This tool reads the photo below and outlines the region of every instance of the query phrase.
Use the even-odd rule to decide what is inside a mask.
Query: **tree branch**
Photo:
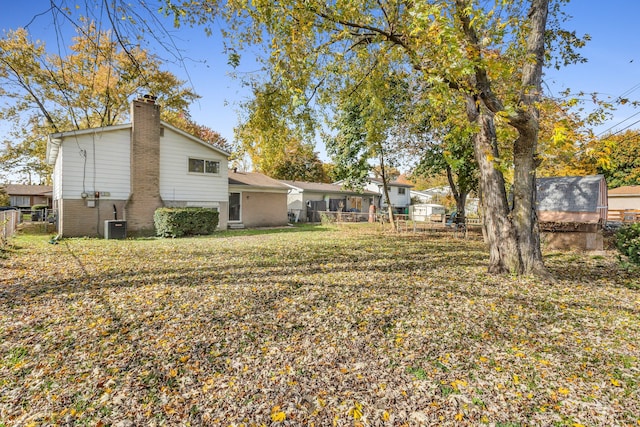
[[[468,5],[467,0],[456,0],[455,6],[456,14],[461,23],[463,31],[468,43],[474,64],[475,77],[476,79],[475,85],[479,96],[490,111],[496,113],[504,110],[504,105],[498,98],[493,91],[485,68],[480,65],[482,58],[479,39],[477,34],[471,25],[471,20],[466,10]]]
[[[394,45],[400,46],[408,56],[411,65],[415,71],[437,75],[442,78],[445,83],[453,90],[460,90],[461,86],[457,83],[435,73],[431,73],[429,69],[425,68],[422,62],[413,48],[408,44],[406,40],[409,36],[389,31],[376,27],[370,25],[353,22],[341,19],[315,8],[309,9],[319,17],[332,23],[341,25],[348,28],[359,30],[365,30],[369,33],[363,33],[359,31],[349,33],[354,36],[366,36],[366,42],[372,41],[376,36],[380,36],[385,40],[390,42]],[[352,48],[363,42],[363,40],[360,40],[350,47]]]

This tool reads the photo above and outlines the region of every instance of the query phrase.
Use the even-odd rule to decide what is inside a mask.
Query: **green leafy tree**
[[[478,179],[478,172],[474,157],[471,135],[465,133],[459,129],[453,128],[440,137],[431,133],[428,144],[422,150],[422,158],[413,172],[413,176],[434,176],[445,175],[455,201],[458,218],[463,222],[466,215],[466,201],[469,194],[473,191],[477,191]]]
[[[23,29],[8,31],[0,41],[0,81],[2,85],[1,97],[9,102],[0,111],[0,119],[11,125],[10,138],[5,141],[5,149],[0,155],[4,168],[30,175],[37,175],[42,183],[49,180],[50,168],[44,161],[47,135],[54,132],[105,126],[126,122],[129,118],[129,99],[143,90],[158,96],[158,100],[163,106],[163,118],[174,118],[187,109],[188,105],[198,97],[171,73],[161,70],[158,61],[143,50],[134,48],[124,51],[112,31],[98,31],[94,23],[84,21],[78,28],[78,35],[69,48],[70,54],[64,57],[48,52],[44,43],[31,40],[27,31]]]
[[[408,127],[407,144],[407,149],[419,158],[412,174],[415,177],[433,177],[444,176],[446,182],[450,188],[455,204],[458,219],[464,222],[466,215],[466,200],[471,191],[478,191],[478,168],[474,156],[473,141],[474,129],[468,122],[460,103],[456,98],[437,99],[427,99],[414,109],[413,119]],[[423,93],[419,93],[415,96],[424,96],[425,89],[421,88]]]
[[[371,78],[361,84],[341,102],[333,124],[337,136],[327,139],[327,148],[336,166],[336,175],[351,187],[356,188],[362,187],[372,172],[382,180],[383,196],[388,208],[388,214],[392,225],[394,214],[388,191],[389,184],[398,174],[394,167],[398,157],[398,146],[397,141],[405,132],[399,132],[405,122],[405,110],[408,104],[408,86],[401,76],[390,72],[380,72],[380,70],[372,70]]]
[[[338,130],[338,134],[327,141],[327,149],[335,164],[335,175],[338,180],[343,180],[348,188],[362,188],[372,173],[382,180],[383,197],[387,206],[391,226],[395,230],[394,214],[388,190],[388,184],[391,180],[387,164],[388,156],[388,147],[386,137],[375,133],[372,138],[367,131],[367,110],[362,101],[348,103],[342,106],[343,110],[339,114],[335,124]],[[369,162],[373,159],[379,163],[376,168]]]
[[[334,125],[338,130],[338,134],[326,140],[327,151],[333,161],[335,178],[346,181],[351,187],[362,187],[365,183],[372,166],[369,161],[372,155],[366,142],[365,121],[361,106],[354,102],[343,104],[337,115]]]
[[[594,168],[596,172],[604,175],[610,188],[614,188],[627,185],[640,185],[640,131],[636,130],[627,130],[626,132],[602,136],[604,137],[591,141],[585,151],[583,159],[589,165]]]
[[[303,142],[314,138],[314,133],[309,127],[303,125],[309,120],[307,107],[301,104],[295,93],[292,94],[282,90],[279,86],[273,83],[254,83],[254,97],[244,105],[246,116],[236,130],[236,137],[240,144],[240,150],[249,156],[254,169],[273,178],[279,179],[326,182],[327,177],[322,164],[312,144]]]
[[[0,186],[0,206],[9,206],[10,204],[10,198],[6,191],[6,190],[5,186],[1,185]]]
[[[408,72],[415,81],[425,82],[431,99],[455,97],[465,106],[468,121],[475,130],[473,139],[474,153],[479,172],[479,185],[485,217],[486,236],[490,252],[489,272],[547,275],[542,260],[534,202],[535,172],[537,165],[539,118],[537,106],[541,98],[541,78],[543,64],[558,65],[582,60],[575,50],[585,42],[573,33],[560,29],[562,0],[497,0],[493,3],[470,0],[431,0],[419,2],[357,0],[348,2],[327,3],[313,0],[304,2],[293,1],[277,2],[206,2],[170,2],[164,12],[174,13],[178,21],[200,22],[224,16],[228,22],[230,48],[234,55],[249,45],[260,45],[266,50],[265,67],[279,78],[285,93],[300,92],[297,98],[315,99],[318,105],[334,105],[372,76],[375,70],[395,70]],[[511,127],[514,137],[510,141],[498,140],[497,124]],[[513,203],[507,200],[505,174],[513,176]],[[504,155],[512,155],[512,161],[506,162]]]

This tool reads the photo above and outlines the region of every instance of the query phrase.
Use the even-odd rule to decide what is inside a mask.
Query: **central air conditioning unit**
[[[127,234],[127,221],[123,220],[106,220],[104,224],[104,233],[105,239],[125,239]]]

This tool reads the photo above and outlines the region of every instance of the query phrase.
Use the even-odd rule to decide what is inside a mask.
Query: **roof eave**
[[[229,188],[238,188],[244,190],[258,190],[274,192],[278,192],[287,193],[290,189],[282,187],[264,186],[254,185],[238,183],[229,183]]]
[[[54,165],[57,158],[60,147],[62,143],[63,139],[62,133],[58,133],[56,134],[52,134],[48,136],[47,144],[46,149],[46,156],[47,164]]]

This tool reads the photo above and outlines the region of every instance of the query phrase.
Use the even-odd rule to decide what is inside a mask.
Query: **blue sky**
[[[184,67],[177,64],[167,63],[163,68],[169,70],[183,80],[188,81],[193,85],[194,89],[202,98],[191,106],[191,113],[196,122],[206,125],[217,131],[230,141],[233,140],[233,129],[237,121],[236,104],[250,94],[227,74],[233,70],[227,64],[227,57],[223,53],[223,46],[220,38],[206,37],[203,30],[198,28],[188,28],[174,29],[171,21],[167,19],[166,28],[171,31],[185,59]],[[29,25],[28,29],[33,38],[45,41],[48,51],[57,52],[57,43],[55,39],[55,29],[51,23],[51,15],[47,12],[50,0],[34,0],[18,1],[0,0],[2,11],[0,15],[0,30],[3,31]],[[169,57],[167,53],[159,52],[159,55]],[[74,31],[69,31],[69,35],[75,35]],[[73,0],[67,4],[74,4]],[[241,68],[240,71],[248,71]]]
[[[558,96],[563,89],[571,88],[573,92],[583,91],[589,93],[596,92],[612,99],[634,88],[627,96],[631,99],[640,99],[640,39],[637,35],[640,1],[634,0],[574,0],[564,9],[574,17],[566,27],[576,30],[579,35],[589,33],[593,39],[581,53],[589,59],[586,64],[573,65],[559,70],[547,70],[544,78],[546,90],[553,96]],[[248,96],[247,91],[228,75],[230,71],[220,38],[207,38],[201,29],[182,28],[174,33],[185,57],[192,58],[185,63],[188,72],[174,64],[167,68],[183,79],[189,78],[196,92],[202,96],[201,100],[191,107],[192,117],[199,123],[206,125],[219,132],[229,140],[233,140],[233,129],[238,120],[237,103]],[[56,41],[50,39],[54,33],[48,13],[34,19],[35,15],[47,11],[50,0],[7,1],[1,0],[2,10],[0,17],[0,31],[30,24],[29,30],[36,37],[45,40],[52,49]],[[637,112],[625,107],[614,113],[614,118],[595,130],[601,132],[610,128],[615,131],[640,119],[640,113],[620,125],[615,126]],[[244,61],[240,71],[250,71],[257,67]],[[640,123],[631,127],[640,129]],[[324,147],[318,147],[318,151],[324,152]]]
[[[588,59],[588,63],[569,66],[558,70],[547,70],[544,79],[552,96],[557,96],[568,87],[575,93],[582,91],[589,93],[597,92],[603,97],[617,98],[624,93],[631,100],[640,100],[640,38],[638,34],[640,10],[640,0],[608,0],[607,2],[595,0],[573,0],[565,9],[573,18],[567,27],[575,30],[580,35],[587,33],[591,35],[591,40],[581,52]],[[627,126],[640,119],[640,115],[631,117],[640,111],[627,107],[620,107],[614,114],[614,118],[596,129],[596,133],[608,131],[614,132]],[[639,123],[631,128],[640,128]]]

